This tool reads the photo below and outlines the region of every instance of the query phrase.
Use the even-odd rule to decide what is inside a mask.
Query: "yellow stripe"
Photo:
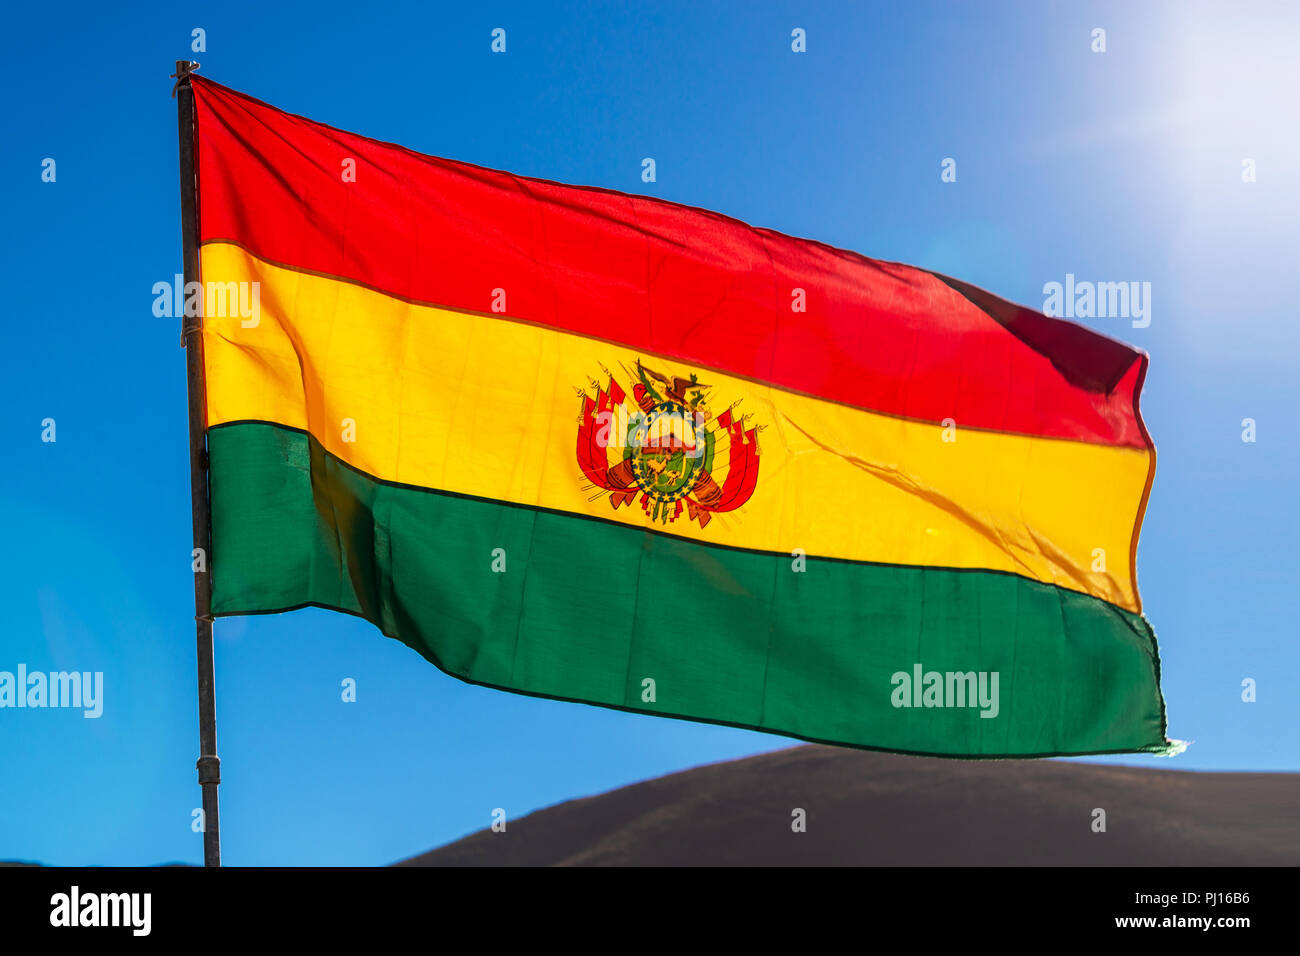
[[[232,244],[205,244],[200,254],[204,282],[260,283],[257,325],[236,315],[205,318],[208,424],[258,419],[309,431],[334,455],[376,478],[602,518],[637,526],[651,526],[639,504],[616,509],[584,480],[575,455],[581,393],[608,386],[607,368],[630,395],[634,381],[625,371],[638,360],[669,376],[699,374],[719,412],[735,401],[760,431],[760,478],[749,502],[701,527],[685,515],[658,530],[687,538],[748,549],[887,563],[1008,571],[1094,595],[1130,610],[1140,609],[1132,585],[1130,541],[1148,470],[1148,454],[1140,450],[961,429],[944,437],[944,428],[861,411],[583,337],[504,319],[410,304],[348,282],[271,266]],[[726,437],[722,437],[715,479],[725,481]]]

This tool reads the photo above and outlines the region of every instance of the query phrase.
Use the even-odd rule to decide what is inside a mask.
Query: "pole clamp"
[[[196,761],[196,768],[198,769],[200,785],[220,784],[220,759],[215,755],[203,755]]]
[[[202,317],[187,317],[182,326],[180,341],[181,348],[188,348],[189,344],[188,338],[192,334],[200,334],[203,328]]]
[[[169,75],[169,78],[175,78],[176,82],[173,87],[171,95],[174,99],[178,90],[182,83],[187,83],[191,74],[198,71],[200,67],[200,63],[196,61],[188,61],[173,74]]]

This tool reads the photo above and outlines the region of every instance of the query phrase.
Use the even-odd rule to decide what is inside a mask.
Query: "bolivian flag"
[[[995,756],[1169,751],[1155,636],[1141,612],[1134,557],[1156,455],[1137,408],[1147,357],[1126,346],[929,272],[750,227],[719,214],[608,190],[568,186],[427,156],[293,116],[204,79],[195,78],[201,277],[208,294],[204,329],[214,614],[233,615],[319,606],[359,615],[460,680],[533,695],[776,732],[803,739],[921,754]]]

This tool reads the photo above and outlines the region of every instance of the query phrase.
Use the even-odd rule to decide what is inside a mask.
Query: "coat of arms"
[[[746,428],[747,416],[737,416],[733,405],[715,417],[707,397],[712,386],[701,383],[693,372],[688,378],[666,375],[644,366],[638,358],[634,369],[626,370],[632,384],[631,399],[608,369],[608,389],[593,380],[594,398],[581,388],[582,408],[577,438],[577,459],[591,488],[599,489],[597,497],[607,492],[614,510],[639,498],[649,521],[668,524],[684,513],[705,528],[714,514],[733,511],[748,502],[757,484],[759,464],[757,428]],[[720,485],[714,474],[723,474]]]

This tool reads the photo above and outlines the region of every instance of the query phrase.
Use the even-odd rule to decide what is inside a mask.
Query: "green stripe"
[[[1008,574],[807,559],[805,572],[793,571],[793,558],[700,544],[619,524],[381,482],[337,460],[302,432],[261,423],[241,423],[209,431],[214,614],[273,612],[312,604],[360,615],[458,679],[523,693],[758,729],[816,741],[921,754],[973,756],[1035,756],[1168,750],[1155,639],[1146,620],[1095,598]],[[925,672],[997,672],[999,713],[986,719],[978,706],[896,707],[895,673],[912,674],[919,663]],[[644,680],[654,680],[655,700],[643,700]],[[496,548],[505,556],[505,572],[492,570]]]

